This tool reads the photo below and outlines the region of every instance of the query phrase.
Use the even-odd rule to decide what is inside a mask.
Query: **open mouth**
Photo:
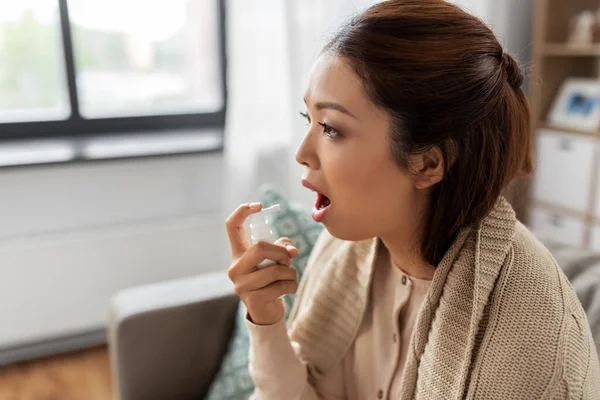
[[[328,197],[321,193],[318,193],[318,194],[317,200],[315,206],[317,210],[321,210],[329,206],[331,203],[330,199]]]
[[[313,209],[311,213],[312,218],[317,222],[321,222],[324,221],[324,218],[332,203],[329,197],[318,191],[307,179],[303,178],[302,181],[302,185],[309,189],[317,194],[317,198],[314,204]]]

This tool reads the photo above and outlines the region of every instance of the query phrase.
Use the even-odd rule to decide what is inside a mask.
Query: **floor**
[[[108,400],[112,399],[109,361],[106,347],[100,347],[81,352],[24,363],[13,366],[0,368],[0,399],[5,400]]]

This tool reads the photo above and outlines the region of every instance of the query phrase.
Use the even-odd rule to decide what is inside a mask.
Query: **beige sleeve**
[[[255,391],[249,399],[256,400],[279,400],[283,399],[300,400],[341,400],[345,398],[342,364],[330,371],[314,386],[308,382],[306,367],[298,357],[294,348],[288,336],[286,325],[283,319],[272,325],[263,326],[255,325],[246,318],[246,323],[250,333],[249,371],[255,385]]]

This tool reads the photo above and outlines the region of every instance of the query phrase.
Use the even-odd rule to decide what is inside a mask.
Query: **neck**
[[[391,260],[395,265],[408,275],[418,279],[432,280],[435,271],[435,267],[428,263],[421,254],[420,247],[413,246],[404,241],[391,238],[385,238],[381,237],[382,242],[384,243],[390,254]]]
[[[403,217],[403,223],[393,231],[388,232],[380,238],[390,253],[391,261],[406,274],[418,279],[432,279],[436,268],[426,260],[422,252],[422,245],[421,241],[423,229],[424,229],[422,216],[427,205],[427,201],[423,201],[415,204],[414,211],[410,216]]]

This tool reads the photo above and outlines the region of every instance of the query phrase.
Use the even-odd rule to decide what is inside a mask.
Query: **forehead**
[[[313,65],[310,72],[307,90],[305,96],[308,104],[314,103],[320,101],[332,101],[340,104],[354,112],[358,108],[371,107],[372,105],[363,88],[361,80],[354,72],[345,60],[340,57],[327,54],[322,54]]]

